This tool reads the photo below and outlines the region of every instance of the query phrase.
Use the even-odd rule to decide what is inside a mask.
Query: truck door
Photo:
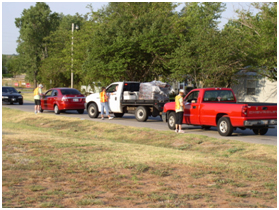
[[[121,89],[120,84],[111,84],[106,90],[106,91],[109,96],[109,101],[108,99],[109,107],[110,111],[114,113],[122,113],[122,112],[120,104],[121,94]]]
[[[201,124],[200,123],[200,117],[199,113],[200,105],[197,101],[199,95],[199,91],[194,91],[190,93],[185,100],[184,99],[185,105],[184,116],[183,123],[197,125]]]

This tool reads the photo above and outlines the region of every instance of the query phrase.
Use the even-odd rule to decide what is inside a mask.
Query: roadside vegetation
[[[2,107],[2,208],[9,208],[48,208],[53,207],[57,208],[96,207],[100,208],[119,207],[124,208],[128,207],[143,208],[153,207],[204,208],[261,208],[277,208],[277,146],[250,144],[236,141],[216,139],[198,135],[186,134],[177,134],[171,131],[158,131],[150,129],[130,127],[59,116],[29,113]]]
[[[237,17],[230,20],[223,28],[219,28],[219,19],[227,6],[222,2],[187,2],[183,3],[171,2],[110,2],[101,9],[94,11],[94,4],[88,4],[88,13],[71,15],[55,12],[44,2],[37,2],[35,6],[23,9],[20,17],[15,18],[14,22],[19,31],[17,50],[18,56],[2,55],[2,74],[17,74],[26,73],[26,79],[36,87],[38,82],[48,87],[70,87],[71,66],[74,66],[74,87],[79,88],[81,84],[86,85],[99,81],[105,86],[115,81],[137,81],[144,82],[159,79],[166,82],[187,80],[192,82],[195,87],[231,87],[239,77],[238,72],[249,66],[248,71],[256,72],[258,76],[263,76],[274,82],[277,81],[277,2],[259,2],[251,3],[248,10],[243,9],[235,11]],[[72,23],[80,28],[72,31]],[[184,6],[177,12],[178,5]],[[251,11],[258,11],[255,16]],[[71,44],[74,38],[74,49]]]

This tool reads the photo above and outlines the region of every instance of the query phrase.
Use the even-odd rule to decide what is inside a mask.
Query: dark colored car
[[[55,114],[60,114],[60,112],[68,110],[77,110],[79,114],[83,114],[84,112],[85,96],[81,94],[78,90],[71,88],[53,88],[46,91],[46,92],[41,100],[41,112],[43,112],[43,110],[54,110]]]
[[[11,104],[16,103],[20,103],[18,104],[23,105],[23,97],[20,93],[22,92],[16,90],[14,87],[4,87],[6,86],[2,87],[2,102],[6,102]]]

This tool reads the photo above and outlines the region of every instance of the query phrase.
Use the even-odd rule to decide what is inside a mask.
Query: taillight
[[[68,97],[64,96],[63,96],[61,100],[62,101],[68,101]]]
[[[242,106],[241,116],[244,117],[248,116],[247,115],[247,113],[248,107],[246,106]]]

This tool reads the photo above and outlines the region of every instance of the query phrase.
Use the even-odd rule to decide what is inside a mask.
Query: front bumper
[[[249,126],[247,127],[254,126],[266,126],[277,125],[277,119],[272,119],[274,120],[250,120],[244,121],[244,126]]]
[[[2,98],[2,102],[11,103],[11,102],[14,103],[18,103],[23,102],[23,98]]]

